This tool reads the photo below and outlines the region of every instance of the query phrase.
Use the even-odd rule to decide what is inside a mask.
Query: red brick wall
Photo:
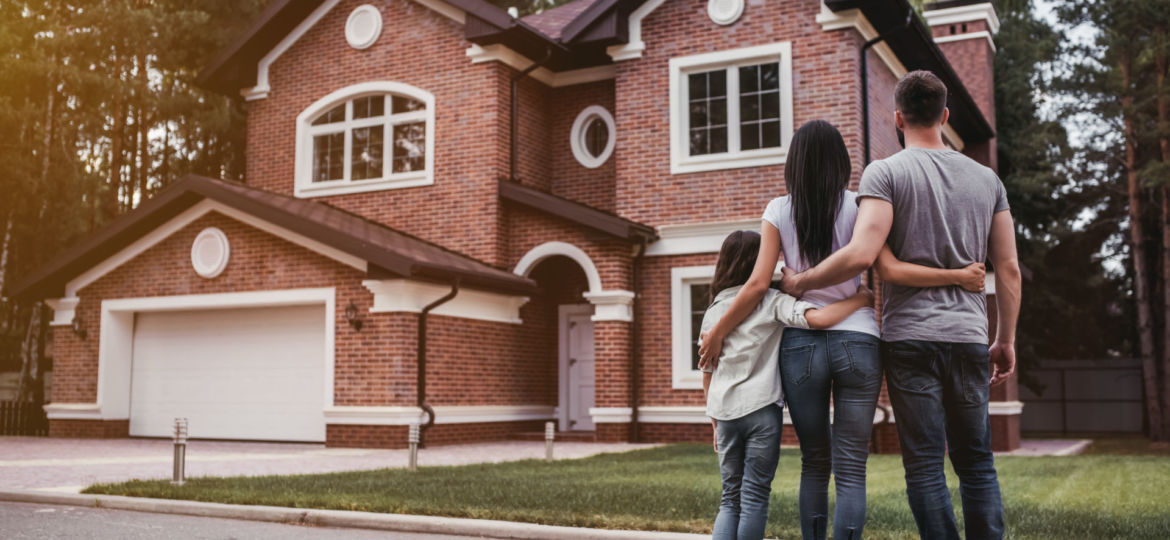
[[[617,177],[617,212],[623,216],[652,225],[704,222],[758,217],[769,200],[783,193],[783,167],[778,166],[735,169],[676,175],[670,175],[669,136],[669,58],[790,40],[793,48],[794,130],[808,120],[823,119],[840,128],[853,158],[855,174],[861,173],[859,86],[857,82],[859,34],[846,30],[826,32],[814,21],[821,4],[815,1],[768,2],[748,8],[738,22],[727,27],[712,23],[706,12],[707,1],[681,0],[664,4],[642,21],[642,36],[647,45],[643,58],[619,63],[615,85],[617,98],[615,114],[618,134],[616,155]]]
[[[996,125],[994,91],[994,52],[985,38],[974,38],[938,44],[986,119],[994,129]],[[963,151],[967,155],[993,169],[997,169],[997,155],[995,141],[993,140],[967,144]],[[955,26],[955,34],[984,31],[988,29],[986,21],[971,21],[952,25],[941,25],[932,29],[936,38],[951,35],[951,27]],[[964,24],[967,28],[966,32],[961,29]]]
[[[550,124],[549,154],[555,173],[551,179],[551,191],[560,196],[578,201],[608,212],[616,212],[615,185],[616,159],[612,156],[598,168],[590,169],[580,164],[572,154],[570,143],[572,125],[580,113],[587,107],[594,105],[602,106],[612,114],[614,113],[614,80],[602,81],[554,89],[556,97],[549,105],[548,112]]]
[[[71,420],[55,419],[49,421],[49,436],[57,438],[116,438],[127,437],[129,433],[129,420]]]
[[[903,149],[898,141],[896,124],[894,116],[895,105],[894,92],[898,79],[872,48],[868,53],[869,57],[867,65],[868,69],[869,88],[868,93],[870,125],[871,160],[885,159]],[[861,177],[857,175],[858,182]]]
[[[496,63],[472,64],[464,53],[470,43],[463,39],[463,26],[411,0],[390,0],[373,4],[381,9],[384,27],[377,43],[365,50],[354,50],[344,40],[344,25],[350,12],[364,1],[346,0],[336,6],[272,65],[269,74],[271,92],[266,99],[248,102],[248,184],[281,193],[294,192],[295,117],[315,101],[340,88],[367,81],[394,81],[409,84],[433,94],[436,102],[436,127],[434,185],[327,197],[322,199],[334,205],[490,263],[496,263],[496,179],[507,172],[507,157],[500,154],[501,140],[506,145],[507,107],[500,108],[500,99],[507,103],[507,70]]]
[[[522,432],[543,431],[544,421],[532,421],[476,423],[470,424],[437,424],[427,429],[423,436],[425,446],[436,446],[508,439],[510,435]],[[408,427],[395,425],[335,425],[327,425],[326,446],[331,447],[388,448],[406,448]],[[420,463],[425,465],[425,454],[421,454]]]
[[[641,378],[639,402],[641,406],[697,406],[706,405],[701,389],[672,389],[672,335],[671,269],[677,267],[715,265],[718,254],[705,254],[664,257],[648,257],[643,260],[640,299],[637,319],[641,325],[638,356],[641,362]]]

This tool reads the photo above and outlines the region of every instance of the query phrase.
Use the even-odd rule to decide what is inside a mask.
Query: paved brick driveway
[[[93,483],[121,481],[138,478],[171,478],[173,445],[170,440],[142,439],[66,439],[23,437],[0,437],[0,488],[5,489],[31,489],[51,491],[76,492]],[[407,450],[385,450],[326,448],[320,444],[189,441],[187,453],[187,477],[206,476],[286,474],[332,472],[407,466]],[[429,448],[420,451],[420,465],[454,465],[539,458],[544,456],[544,442],[509,441]],[[557,442],[555,452],[557,458],[578,458],[606,452],[617,452],[656,446],[651,444]]]

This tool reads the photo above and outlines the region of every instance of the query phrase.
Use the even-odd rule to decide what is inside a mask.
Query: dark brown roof
[[[625,240],[634,242],[653,241],[658,237],[653,227],[635,222],[590,206],[513,182],[502,178],[499,182],[499,195],[501,199],[562,218],[587,227],[593,230]]]
[[[521,20],[555,41],[561,39],[563,29],[588,8],[601,0],[575,0],[575,1],[535,14],[524,17]]]
[[[70,249],[13,287],[12,295],[19,298],[44,298],[61,296],[66,283],[203,199],[211,199],[369,262],[368,274],[375,278],[397,277],[446,282],[459,279],[464,287],[529,295],[537,290],[533,281],[448,250],[415,237],[322,203],[294,198],[229,182],[193,175],[188,175]]]

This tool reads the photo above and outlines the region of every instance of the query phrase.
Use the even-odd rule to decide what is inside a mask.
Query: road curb
[[[0,501],[101,508],[145,512],[310,525],[326,527],[350,528],[402,532],[477,536],[502,539],[531,540],[605,540],[620,539],[643,540],[695,540],[709,537],[704,535],[662,532],[595,529],[545,525],[515,522],[446,517],[264,506],[237,505],[191,501],[100,495],[48,493],[29,491],[0,491]]]

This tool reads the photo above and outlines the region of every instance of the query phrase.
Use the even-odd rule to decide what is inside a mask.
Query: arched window
[[[298,116],[296,194],[301,198],[433,184],[434,99],[431,94],[405,84],[389,82],[372,82],[351,86],[335,92],[313,104]]]

